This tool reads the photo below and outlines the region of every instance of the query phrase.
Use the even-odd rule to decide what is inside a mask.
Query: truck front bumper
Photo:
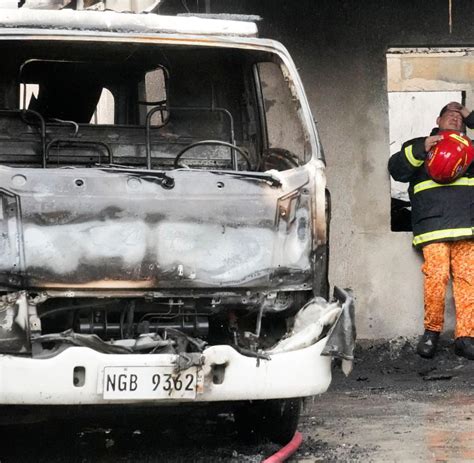
[[[104,386],[104,372],[106,367],[155,367],[157,372],[162,367],[177,364],[177,355],[119,355],[103,354],[85,347],[71,347],[54,357],[47,359],[35,359],[4,355],[0,357],[0,404],[70,405],[118,403],[133,403],[139,401],[132,399],[111,400],[103,398]],[[304,349],[270,356],[271,360],[257,359],[242,355],[229,346],[224,345],[212,346],[205,350],[201,357],[202,384],[193,402],[206,402],[267,399],[311,396],[325,392],[331,382],[331,357],[320,355],[327,341],[327,337]],[[167,403],[178,403],[184,399],[162,399],[142,400],[138,402]],[[224,367],[224,375],[216,382],[212,373],[216,365]],[[77,386],[77,368],[84,372],[84,383]]]
[[[184,402],[211,402],[278,399],[318,395],[326,391],[331,381],[331,368],[332,358],[339,358],[350,365],[353,359],[355,336],[353,297],[350,292],[336,288],[334,294],[340,309],[329,311],[325,318],[333,320],[324,322],[323,317],[313,324],[322,335],[308,346],[308,336],[290,338],[291,342],[277,353],[254,353],[254,357],[242,354],[229,345],[216,345],[208,347],[200,354],[120,354],[102,353],[85,346],[69,347],[49,358],[30,358],[12,355],[0,355],[0,405],[67,405],[133,403],[170,404]],[[132,377],[130,372],[146,372],[149,378],[173,379],[176,386],[177,375],[181,372],[192,371],[197,383],[192,394],[167,394],[142,396],[119,390],[117,394],[104,391],[110,380],[109,371],[120,372],[114,376]],[[331,314],[338,314],[336,320]]]

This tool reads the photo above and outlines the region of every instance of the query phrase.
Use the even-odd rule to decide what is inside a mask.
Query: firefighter
[[[417,353],[424,358],[433,358],[444,323],[445,295],[448,281],[452,277],[454,298],[456,310],[455,354],[474,360],[474,163],[465,166],[459,177],[453,177],[451,182],[443,184],[436,182],[431,178],[425,165],[428,154],[443,138],[443,134],[463,132],[466,124],[469,128],[474,128],[474,111],[470,112],[466,107],[456,102],[451,102],[442,108],[436,122],[438,127],[434,128],[428,137],[415,138],[404,143],[400,151],[392,156],[389,161],[389,172],[394,179],[401,182],[410,182],[408,191],[412,207],[413,246],[422,251],[424,260],[422,271],[424,275],[424,333],[417,344]]]

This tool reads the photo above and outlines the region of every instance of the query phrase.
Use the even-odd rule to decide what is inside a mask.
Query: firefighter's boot
[[[417,352],[421,357],[426,358],[431,358],[434,356],[437,346],[439,338],[440,333],[435,331],[425,330],[424,334],[421,337],[418,343],[417,348]]]
[[[460,356],[462,356],[470,360],[474,360],[474,337],[458,337],[455,341],[455,353]]]

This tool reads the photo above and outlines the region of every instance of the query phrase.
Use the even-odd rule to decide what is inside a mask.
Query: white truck
[[[328,303],[328,228],[330,212],[323,153],[305,93],[291,57],[279,42],[258,38],[254,22],[93,11],[49,10],[0,9],[0,251],[0,405],[95,405],[105,407],[110,404],[168,406],[220,403],[233,411],[241,433],[264,436],[278,442],[288,441],[296,430],[302,399],[325,392],[330,384],[332,358],[352,361],[355,334],[352,296],[346,291],[335,288],[335,302]]]

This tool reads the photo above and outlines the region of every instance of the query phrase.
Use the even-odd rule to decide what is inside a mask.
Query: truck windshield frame
[[[44,126],[45,133],[39,141],[44,145],[41,167],[75,166],[71,160],[75,155],[87,167],[106,164],[151,169],[169,169],[173,167],[173,160],[181,150],[177,145],[219,141],[230,143],[234,148],[216,143],[194,148],[186,156],[187,166],[208,169],[224,169],[260,171],[292,169],[322,155],[312,119],[308,122],[305,96],[300,91],[299,79],[288,66],[288,57],[277,48],[270,51],[269,43],[255,45],[256,39],[245,39],[253,45],[237,43],[230,47],[228,41],[213,43],[193,41],[186,43],[160,39],[145,42],[137,38],[128,42],[106,41],[100,37],[83,41],[68,37],[55,37],[55,41],[44,42],[41,36],[36,36],[30,53],[23,52],[24,60],[11,65],[8,85],[12,85],[18,67],[17,78],[22,87],[22,96],[17,96],[20,89],[15,86],[6,93],[2,107],[14,110],[23,108],[22,120]],[[271,126],[285,125],[290,119],[282,115],[292,113],[293,127],[298,126],[298,153],[292,152],[296,130],[287,131],[289,138],[278,147],[269,143],[268,110],[276,101],[264,99],[257,63],[275,66],[288,93],[286,108],[281,106],[272,115],[280,114],[278,123],[272,121]],[[155,69],[162,69],[162,82],[155,85],[155,98],[150,98],[143,86],[145,75]],[[188,93],[192,80],[183,77],[198,60],[202,73],[196,72],[196,81],[202,84],[199,92]],[[14,45],[25,44],[25,39],[12,39],[5,35],[0,38],[0,48],[9,49]],[[226,97],[226,81],[231,78],[242,87]],[[115,46],[125,48],[112,63],[105,58]],[[103,138],[128,140],[128,149],[121,149]],[[196,126],[194,131],[173,130],[176,121],[191,128],[190,119]],[[193,54],[199,57],[187,63],[184,57],[169,60],[176,50],[178,55]],[[106,114],[105,119],[112,113],[113,124],[102,124],[96,113]],[[65,46],[72,47],[68,60],[61,60],[58,56]],[[38,85],[37,95],[26,98],[26,86]],[[209,77],[219,55],[221,75]],[[174,139],[174,147],[164,146],[162,133]],[[28,158],[19,161],[26,167],[40,166],[39,162],[28,163]],[[134,154],[135,160],[120,158],[123,151]],[[84,57],[93,50],[100,56],[89,61]],[[108,112],[96,107],[99,100],[109,106]],[[51,65],[55,79],[52,83],[46,67]],[[145,137],[139,140],[138,132],[144,125]],[[168,150],[168,160],[156,162]],[[130,74],[135,76],[136,85],[130,83]],[[35,128],[28,127],[32,138]],[[109,98],[104,98],[104,91],[110,92]],[[91,98],[84,96],[88,87]],[[61,67],[69,72],[59,73]],[[101,136],[100,130],[110,132]],[[81,79],[88,84],[81,86]],[[239,153],[239,146],[245,153]]]

